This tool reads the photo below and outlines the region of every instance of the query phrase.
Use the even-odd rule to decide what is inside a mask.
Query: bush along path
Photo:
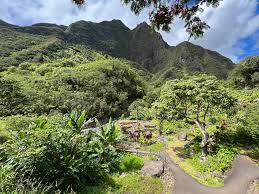
[[[161,152],[161,156],[165,162],[166,165],[170,168],[173,173],[174,179],[175,179],[174,188],[172,192],[174,194],[246,194],[248,187],[249,183],[254,180],[259,178],[259,167],[252,161],[245,156],[239,155],[236,158],[233,163],[232,169],[229,175],[225,180],[224,187],[220,188],[213,188],[207,187],[201,184],[194,179],[183,171],[178,165],[174,163],[170,157],[166,152]]]

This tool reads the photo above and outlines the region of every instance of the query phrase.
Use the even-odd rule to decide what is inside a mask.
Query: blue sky
[[[247,56],[256,54],[259,55],[259,28],[257,28],[257,30],[252,34],[246,37],[242,38],[237,42],[237,47],[239,44],[244,45],[244,53],[238,55],[238,60],[239,60]],[[259,1],[257,1],[256,14],[257,15],[259,15]],[[259,19],[258,22],[259,24]]]
[[[0,19],[16,25],[29,25],[41,22],[52,23],[67,25],[79,20],[84,20],[98,22],[105,20],[120,19],[130,28],[134,28],[139,22],[148,21],[148,10],[144,10],[139,16],[135,16],[126,5],[123,5],[120,0],[88,0],[88,5],[81,9],[72,4],[70,0],[1,0],[0,13]],[[249,55],[255,54],[259,54],[259,0],[223,0],[218,8],[216,9],[204,6],[204,12],[200,13],[200,16],[212,27],[205,33],[204,37],[196,40],[190,40],[194,43],[209,49],[214,50],[230,58],[236,62]],[[163,38],[171,45],[176,45],[183,41],[188,40],[188,36],[183,27],[184,24],[181,20],[177,19],[173,23],[171,32],[168,33],[162,32]]]

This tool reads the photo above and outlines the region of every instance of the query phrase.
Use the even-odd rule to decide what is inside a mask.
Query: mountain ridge
[[[223,79],[227,78],[229,70],[232,70],[235,65],[231,60],[215,51],[212,51],[186,41],[174,46],[170,46],[163,38],[161,34],[155,31],[152,31],[151,27],[145,22],[140,23],[132,30],[127,27],[122,21],[118,20],[105,21],[98,23],[81,20],[73,23],[68,26],[44,23],[35,24],[31,26],[21,27],[9,24],[1,20],[0,23],[1,30],[7,28],[12,31],[28,34],[32,34],[33,36],[54,37],[67,44],[83,45],[95,50],[114,57],[123,58],[139,63],[144,68],[156,75],[159,74],[162,79],[175,77],[178,75],[173,75],[175,69],[180,71],[189,73],[198,72],[203,72],[212,74]],[[167,74],[172,76],[168,76],[162,77]],[[167,73],[171,70],[171,73]]]

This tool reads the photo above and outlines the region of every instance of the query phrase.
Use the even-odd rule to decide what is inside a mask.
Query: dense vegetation
[[[107,193],[111,192],[120,193],[161,193],[164,185],[159,178],[141,177],[139,171],[143,164],[143,158],[122,152],[117,146],[122,142],[129,141],[110,118],[117,119],[122,118],[152,120],[158,127],[151,132],[156,136],[167,135],[169,147],[177,144],[176,135],[182,132],[187,133],[189,142],[184,146],[184,151],[180,154],[184,156],[184,165],[190,165],[196,172],[209,175],[208,179],[213,186],[217,185],[214,174],[223,174],[229,167],[237,152],[243,152],[255,160],[259,160],[259,123],[258,56],[253,56],[243,61],[231,71],[234,66],[230,60],[216,53],[185,42],[175,47],[171,47],[164,42],[158,33],[152,34],[146,24],[142,24],[130,32],[120,21],[104,22],[97,24],[81,21],[68,27],[46,24],[41,24],[22,28],[1,22],[0,33],[1,33],[0,72],[0,193]],[[137,140],[139,144],[144,145],[146,151],[155,151],[164,149],[164,144],[155,139],[145,140],[143,133]],[[99,129],[86,133],[81,132],[86,128]]]
[[[239,65],[234,69],[230,76],[231,80],[232,79],[236,86],[241,87],[245,87],[252,88],[257,87],[258,89],[259,79],[259,56],[251,56],[241,61]]]
[[[2,76],[1,81],[4,87],[1,87],[1,108],[1,115],[6,116],[19,113],[22,114],[40,114],[49,113],[54,110],[59,111],[63,113],[67,113],[73,110],[81,111],[85,110],[91,114],[90,116],[95,116],[101,118],[112,116],[117,117],[126,112],[128,107],[135,99],[140,98],[144,95],[144,90],[145,84],[143,78],[139,75],[142,73],[132,67],[125,61],[111,58],[109,59],[101,56],[94,61],[83,64],[77,64],[75,60],[59,59],[44,63],[30,62],[21,63],[18,67],[1,73]],[[73,50],[68,49],[62,52],[60,57],[74,55]],[[87,61],[84,57],[80,62]],[[9,101],[11,97],[13,100]],[[21,108],[21,102],[23,105]]]

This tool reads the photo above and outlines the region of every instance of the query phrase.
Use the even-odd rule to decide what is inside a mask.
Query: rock
[[[163,174],[164,170],[164,167],[163,162],[159,161],[153,161],[149,160],[144,162],[144,165],[141,170],[141,174],[145,176],[155,176],[159,177]]]
[[[187,134],[185,133],[180,133],[178,136],[178,140],[185,141],[187,140]]]

